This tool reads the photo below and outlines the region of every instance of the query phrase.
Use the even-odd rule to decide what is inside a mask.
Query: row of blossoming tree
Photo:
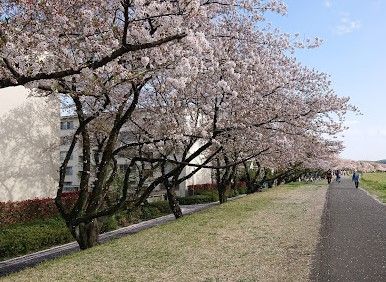
[[[295,48],[313,48],[321,44],[318,39],[302,42],[297,37],[282,33],[264,22],[265,12],[286,13],[285,4],[278,0],[113,0],[109,1],[61,0],[2,0],[0,8],[0,88],[22,85],[32,90],[35,95],[58,95],[73,108],[80,125],[68,140],[69,150],[60,168],[60,179],[56,199],[56,204],[69,229],[83,250],[97,244],[98,219],[125,209],[134,209],[144,202],[158,185],[164,185],[172,209],[177,218],[182,215],[173,188],[202,169],[214,169],[221,203],[226,201],[225,190],[232,181],[238,168],[252,161],[261,169],[272,168],[284,175],[300,166],[310,168],[329,167],[329,163],[342,146],[334,137],[344,129],[342,122],[347,111],[356,110],[348,104],[348,99],[335,95],[325,74],[300,65],[293,56]],[[83,167],[80,176],[79,198],[73,207],[66,207],[62,201],[65,173],[71,154],[78,145],[82,149]],[[129,161],[119,190],[113,185],[118,173],[117,157],[125,157]],[[249,191],[255,191],[256,181],[250,174]],[[188,166],[190,173],[180,174]],[[136,184],[131,184],[134,175]]]
[[[335,169],[342,169],[351,172],[357,171],[366,173],[367,172],[386,172],[386,164],[378,162],[370,161],[358,161],[343,159],[336,158],[331,164],[331,167]]]

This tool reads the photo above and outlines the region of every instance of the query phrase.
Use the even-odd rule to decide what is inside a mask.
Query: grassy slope
[[[378,173],[367,173],[363,175],[362,180],[362,186],[372,194],[374,195],[384,203],[386,203],[386,173],[382,173],[380,172]]]
[[[42,264],[37,267],[3,278],[12,281],[82,281],[109,280],[123,281],[279,281],[302,281],[307,280],[312,255],[317,243],[321,215],[325,199],[326,186],[316,184],[303,186],[294,185],[277,187],[268,191],[248,196],[181,219],[177,221],[141,232],[91,249]]]

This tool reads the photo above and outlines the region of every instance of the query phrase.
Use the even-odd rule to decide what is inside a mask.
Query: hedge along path
[[[184,217],[177,221],[110,242],[85,251],[67,256],[3,278],[2,281],[92,281],[96,280],[109,281],[113,280],[142,281],[254,281],[280,280],[303,281],[308,280],[312,256],[317,244],[320,225],[320,220],[325,200],[326,186],[321,184],[287,185],[274,188],[262,193],[254,194],[199,213]]]

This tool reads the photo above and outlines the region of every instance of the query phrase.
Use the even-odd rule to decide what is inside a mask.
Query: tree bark
[[[247,179],[246,178],[247,193],[248,194],[250,194],[256,192],[255,189],[256,191],[255,187],[254,183],[253,183]]]
[[[166,187],[167,193],[167,197],[169,205],[170,208],[174,215],[176,219],[180,218],[184,215],[183,214],[177,199],[176,194],[173,188],[169,187]]]
[[[219,200],[220,204],[222,204],[226,202],[227,202],[226,189],[226,185],[219,184],[218,187]]]
[[[261,187],[261,181],[258,181],[261,171],[261,167],[259,162],[256,163],[258,167],[257,170],[253,171],[248,168],[247,163],[248,162],[243,162],[245,173],[245,178],[247,189],[247,194],[249,194],[257,192],[261,192],[262,188]]]
[[[173,188],[177,186],[178,180],[178,176],[179,176],[181,172],[180,170],[176,171],[174,175],[173,176],[171,182],[169,179],[166,175],[165,164],[161,164],[161,172],[164,179],[163,180],[163,184],[166,190],[167,199],[169,204],[169,206],[174,215],[176,219],[180,218],[183,216],[182,211],[179,205],[175,191]]]
[[[222,174],[222,170],[218,168],[216,170],[216,180],[219,199],[220,204],[226,203],[227,199],[226,191],[235,175],[236,170],[236,166],[235,165],[231,167],[226,167],[223,172]],[[229,158],[225,155],[223,156],[224,160],[224,162],[227,166],[229,163]],[[220,167],[221,163],[219,158],[217,158],[216,161],[218,167]]]
[[[84,250],[92,247],[98,244],[99,227],[97,219],[93,219],[91,222],[87,223],[81,223],[77,226],[75,228],[75,237],[79,245],[80,249]]]

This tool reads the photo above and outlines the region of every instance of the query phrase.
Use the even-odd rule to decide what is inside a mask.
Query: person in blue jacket
[[[355,187],[357,188],[359,187],[359,183],[360,175],[358,172],[354,172],[352,177],[352,181],[355,183]]]

